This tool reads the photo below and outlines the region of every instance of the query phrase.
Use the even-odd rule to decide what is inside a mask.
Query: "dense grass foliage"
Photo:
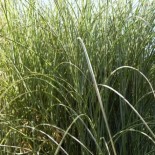
[[[53,1],[47,6],[42,5],[39,1],[31,0],[6,0],[0,2],[0,108],[0,154],[24,154],[43,155],[48,154],[91,155],[155,155],[155,94],[154,90],[155,86],[155,47],[155,2],[139,0],[136,4],[132,0],[126,1],[98,1],[98,3],[90,0],[84,1],[76,1],[72,3],[68,0]],[[87,63],[84,51],[88,53],[87,61],[89,60],[93,69],[97,84],[93,83],[91,71]],[[95,90],[99,90],[98,96]],[[98,101],[99,97],[103,102]],[[103,114],[105,111],[106,117]]]

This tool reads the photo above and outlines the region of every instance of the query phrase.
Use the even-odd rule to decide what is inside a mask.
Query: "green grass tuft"
[[[76,1],[73,3],[69,0],[49,1],[49,5],[42,5],[40,1],[34,0],[6,0],[0,2],[0,108],[0,154],[43,154],[96,155],[149,155],[155,153],[155,89],[155,50],[155,21],[154,17],[155,3],[150,0],[139,0],[136,4],[133,0],[125,1],[93,1],[89,0],[85,1]]]

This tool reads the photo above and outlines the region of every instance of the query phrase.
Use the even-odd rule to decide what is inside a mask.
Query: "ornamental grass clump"
[[[43,1],[31,0],[27,1],[17,0],[13,1],[8,0],[0,2],[0,70],[0,154],[41,154],[92,155],[147,155],[155,153],[155,93],[154,89],[155,69],[155,53],[154,49],[155,41],[155,22],[154,17],[155,3],[150,0],[146,1],[142,0],[135,2],[131,0],[127,1],[94,1],[90,0],[84,1],[69,1],[71,0],[49,1],[47,5]]]

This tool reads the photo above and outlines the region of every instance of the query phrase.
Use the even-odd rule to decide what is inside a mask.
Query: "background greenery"
[[[155,85],[154,81],[155,77],[155,11],[155,3],[150,1],[140,0],[136,4],[131,0],[125,1],[99,1],[97,4],[90,0],[75,1],[73,5],[70,1],[64,0],[55,1],[51,3],[52,7],[44,6],[37,1],[33,0],[8,0],[0,2],[0,91],[0,154],[49,154],[90,155],[107,155],[111,154],[126,155],[151,155],[155,154],[155,111],[155,93],[153,89]],[[94,72],[100,93],[116,152],[112,149],[110,140],[90,74],[84,53],[78,37],[81,37],[86,47]],[[141,115],[149,127],[152,133],[148,129],[131,106]],[[128,100],[129,104],[125,101]]]

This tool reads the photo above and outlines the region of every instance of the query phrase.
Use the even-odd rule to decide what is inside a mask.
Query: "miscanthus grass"
[[[155,3],[150,0],[146,1],[142,0],[136,1],[129,0],[105,1],[82,0],[73,2],[68,0],[50,1],[46,6],[39,0],[6,0],[0,2],[0,112],[0,154],[30,154],[39,155],[44,154],[88,155],[150,155],[155,154],[155,85],[154,81],[155,77],[155,11]]]

